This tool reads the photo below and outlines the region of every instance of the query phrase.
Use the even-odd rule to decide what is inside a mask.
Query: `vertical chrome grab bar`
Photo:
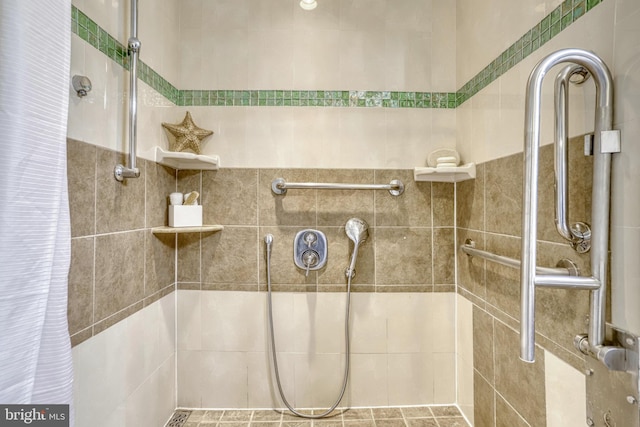
[[[136,165],[137,145],[137,72],[139,51],[141,44],[137,36],[137,0],[130,0],[131,6],[131,35],[128,40],[129,58],[129,130],[128,134],[129,142],[129,167],[119,164],[115,167],[114,172],[115,179],[121,182],[126,178],[139,178],[140,172]]]
[[[555,219],[556,229],[563,238],[569,241],[578,252],[583,253],[589,251],[591,233],[588,225],[582,222],[575,223],[570,227],[568,223],[568,151],[569,83],[572,76],[578,74],[583,76],[583,80],[577,84],[583,83],[589,76],[587,70],[580,65],[572,64],[562,69],[556,78],[554,94],[555,108],[555,147],[554,164],[555,172],[554,176],[555,182],[554,188],[555,192]]]
[[[547,72],[554,66],[561,63],[574,63],[582,66],[593,76],[596,87],[596,103],[594,153],[594,169],[592,197],[592,222],[593,226],[591,256],[592,278],[601,284],[598,289],[592,291],[591,298],[589,334],[589,347],[601,346],[604,341],[604,316],[607,280],[610,190],[610,179],[611,151],[603,150],[601,145],[602,133],[612,129],[613,87],[611,75],[607,67],[600,58],[591,52],[580,49],[564,49],[553,53],[542,59],[532,71],[527,84],[525,115],[524,177],[523,190],[521,290],[520,358],[527,362],[533,362],[535,358],[535,300],[537,239],[538,177],[542,83]]]

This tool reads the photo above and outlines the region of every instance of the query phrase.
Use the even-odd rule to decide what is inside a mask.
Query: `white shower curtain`
[[[71,0],[0,0],[0,404],[70,404],[72,400],[72,360],[67,325],[67,280],[70,257],[70,238],[66,168],[66,126],[69,90],[70,28]]]

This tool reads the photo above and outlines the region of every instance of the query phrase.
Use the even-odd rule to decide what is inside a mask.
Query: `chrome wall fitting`
[[[72,85],[78,96],[79,97],[85,97],[92,89],[92,84],[89,78],[85,76],[77,75],[72,76]]]
[[[297,267],[305,270],[305,276],[308,276],[309,271],[321,269],[327,263],[328,249],[327,240],[325,234],[321,231],[310,229],[305,229],[296,234],[293,245],[294,262]]]

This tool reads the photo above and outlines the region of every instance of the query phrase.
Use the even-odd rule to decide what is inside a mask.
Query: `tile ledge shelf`
[[[165,150],[158,146],[153,149],[153,157],[156,163],[178,170],[218,170],[220,166],[220,157],[215,155],[211,156],[203,155],[187,152],[174,152]]]
[[[417,181],[442,182],[449,182],[453,183],[473,179],[476,177],[476,168],[475,163],[470,163],[456,167],[441,167],[437,168],[429,167],[418,167],[414,168],[414,180]]]
[[[204,225],[202,226],[180,227],[171,227],[167,226],[157,227],[152,228],[151,230],[153,234],[172,234],[195,233],[201,233],[199,232],[208,233],[213,233],[221,231],[225,228],[221,225]]]

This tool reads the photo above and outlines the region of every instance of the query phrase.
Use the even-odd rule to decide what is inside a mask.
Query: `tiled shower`
[[[628,1],[540,1],[533,5],[431,0],[320,0],[317,11],[303,12],[294,1],[163,0],[161,5],[140,4],[141,98],[139,125],[141,178],[121,184],[112,179],[112,167],[122,161],[125,138],[126,52],[118,45],[127,39],[126,14],[122,4],[77,0],[73,8],[72,74],[87,74],[94,82],[94,92],[84,100],[70,97],[68,161],[72,230],[69,316],[76,371],[76,425],[102,425],[163,426],[175,408],[254,409],[282,406],[271,384],[265,309],[266,271],[263,235],[274,234],[273,273],[277,341],[285,391],[301,407],[324,407],[334,396],[342,369],[342,318],[350,246],[343,224],[354,215],[369,222],[371,237],[362,247],[353,288],[351,380],[343,404],[355,407],[456,405],[474,426],[584,426],[585,409],[584,360],[572,345],[573,335],[583,331],[589,303],[585,293],[543,292],[538,317],[536,364],[518,361],[518,272],[472,259],[456,250],[468,239],[495,253],[519,258],[524,88],[529,71],[544,54],[567,45],[594,49],[611,66],[619,88],[616,125],[623,130],[623,151],[614,162],[612,248],[613,322],[633,331],[640,327],[628,305],[634,290],[627,285],[636,268],[616,255],[634,253],[625,237],[637,233],[635,202],[624,196],[636,183],[627,135],[638,135],[637,105],[628,76],[638,52],[625,41],[637,33],[640,8]],[[178,123],[189,110],[198,125],[216,132],[203,145],[205,153],[220,155],[222,166],[218,171],[176,171],[149,160],[154,147],[168,143],[160,122]],[[217,233],[154,234],[152,228],[166,224],[169,192],[199,191],[206,223],[225,226]],[[440,147],[457,148],[465,162],[477,163],[476,179],[455,183],[414,182],[413,167],[424,165],[429,152]],[[548,265],[565,256],[584,266],[588,262],[553,236],[551,147],[542,147],[543,180],[541,254]],[[303,228],[317,228],[329,236],[328,266],[306,277],[291,260],[292,238]],[[270,191],[275,177],[302,182],[386,183],[399,178],[406,186],[404,195],[394,198],[388,192],[296,190],[279,197]],[[572,215],[588,211],[589,186],[580,183],[591,174],[577,141],[571,154],[577,192],[588,200],[572,199]],[[574,135],[590,131],[592,109],[578,90],[571,100],[578,112]],[[550,125],[542,134],[550,141]]]

